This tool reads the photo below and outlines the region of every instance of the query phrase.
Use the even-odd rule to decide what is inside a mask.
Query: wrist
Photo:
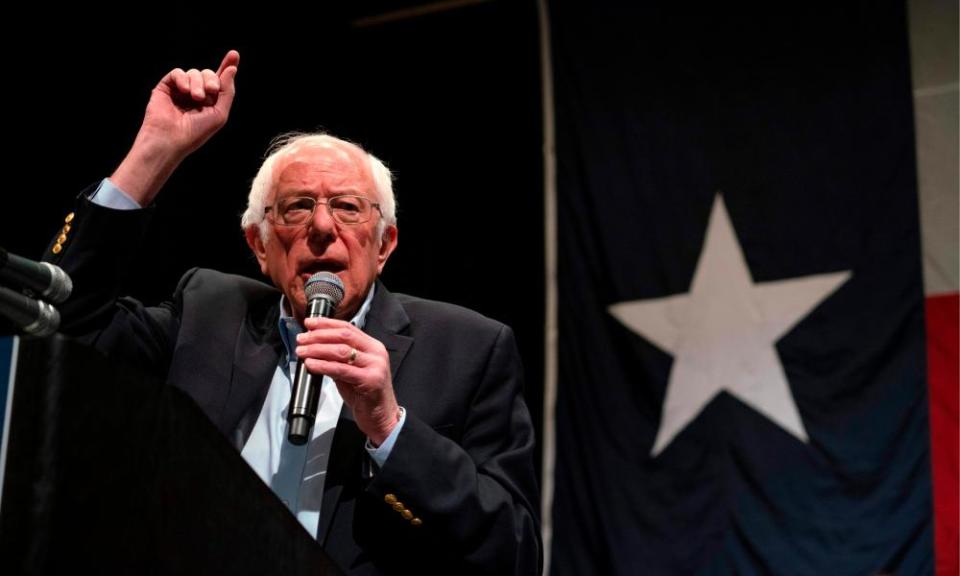
[[[152,142],[141,133],[120,165],[110,177],[111,181],[143,207],[149,205],[153,199],[182,160],[182,156],[167,147]]]
[[[397,405],[392,412],[392,416],[386,417],[382,423],[377,426],[377,431],[375,434],[368,436],[371,444],[374,448],[381,446],[399,424],[402,421],[403,409]]]

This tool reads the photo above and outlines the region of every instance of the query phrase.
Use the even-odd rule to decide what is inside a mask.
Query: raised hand
[[[235,82],[239,61],[239,53],[232,49],[224,57],[217,71],[192,69],[188,70],[174,69],[164,76],[152,91],[140,130],[130,151],[110,179],[143,206],[149,204],[181,161],[201,146],[226,123],[236,93]]]

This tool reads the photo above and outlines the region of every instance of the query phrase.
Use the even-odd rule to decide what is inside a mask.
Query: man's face
[[[311,220],[305,225],[285,226],[267,222],[260,224],[268,227],[265,243],[256,227],[247,228],[246,237],[258,260],[262,270],[285,295],[291,306],[293,315],[302,323],[306,308],[304,283],[314,272],[325,271],[335,273],[345,285],[345,295],[335,314],[338,318],[349,319],[355,314],[397,244],[396,226],[386,226],[382,239],[376,235],[381,213],[375,209],[367,222],[350,225],[341,224],[332,219],[325,205],[318,204]],[[274,172],[274,181],[265,203],[272,207],[279,197],[308,195],[322,200],[338,194],[349,194],[367,197],[373,202],[379,202],[365,157],[361,151],[345,144],[325,143],[305,147],[278,159]]]

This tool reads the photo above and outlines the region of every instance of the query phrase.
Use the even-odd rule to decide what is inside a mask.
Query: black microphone
[[[294,445],[304,445],[309,439],[310,433],[315,420],[319,399],[322,376],[315,387],[313,380],[313,376],[307,369],[302,359],[298,360],[288,414],[288,440]],[[304,289],[307,301],[307,310],[306,317],[332,317],[344,296],[344,286],[340,279],[334,274],[327,272],[317,272],[306,281]]]
[[[0,282],[9,287],[16,287],[29,289],[39,297],[52,303],[60,303],[66,300],[72,290],[72,282],[69,276],[58,266],[45,262],[37,262],[9,253],[4,249],[0,247]]]
[[[0,318],[5,320],[20,333],[31,336],[44,337],[53,334],[59,326],[60,318],[58,311],[49,303],[33,299],[20,293],[5,287],[0,287]]]

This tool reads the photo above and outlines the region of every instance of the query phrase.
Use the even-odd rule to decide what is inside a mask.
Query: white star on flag
[[[721,196],[717,194],[713,207],[703,248],[689,293],[653,299],[622,302],[610,306],[609,312],[628,328],[674,356],[658,432],[650,454],[656,456],[687,426],[718,393],[725,390],[762,414],[803,442],[808,439],[774,344],[851,276],[850,270],[762,283],[754,283]]]

